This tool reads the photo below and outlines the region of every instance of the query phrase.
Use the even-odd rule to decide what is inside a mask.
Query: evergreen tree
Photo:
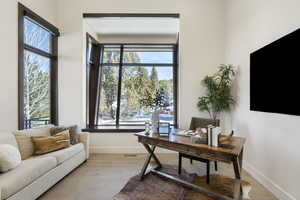
[[[148,71],[143,67],[137,66],[129,66],[123,68],[123,77],[122,82],[123,80],[122,91],[122,106],[121,119],[126,118],[131,113],[139,113],[141,112],[140,108],[139,99],[142,94],[143,94],[144,90],[144,88],[148,87],[149,81],[148,75]],[[133,52],[125,52],[124,54],[125,62],[128,63],[139,63],[140,59],[137,53]]]
[[[115,119],[116,108],[115,106],[117,99],[118,79],[118,72],[116,68],[115,67],[105,66],[107,67],[102,67],[102,81],[101,83],[102,87],[101,87],[103,91],[100,92],[103,94],[104,94],[104,98],[103,98],[105,106],[100,108],[101,110],[101,108],[104,109],[99,111],[102,113],[104,112],[109,114],[112,119]]]
[[[152,67],[151,74],[150,73],[151,87],[152,91],[155,92],[159,87],[158,75],[157,71],[155,67]]]
[[[117,67],[107,66],[102,66],[101,71],[101,86],[100,84],[101,89],[102,101],[100,101],[100,114],[107,114],[113,119],[115,119],[116,107],[118,84],[118,69]],[[115,63],[119,62],[120,57],[119,52],[115,51],[107,51],[104,53],[103,62],[106,63]]]

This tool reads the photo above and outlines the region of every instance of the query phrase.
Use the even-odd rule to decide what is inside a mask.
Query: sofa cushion
[[[0,144],[0,172],[6,172],[18,166],[21,162],[21,156],[19,151],[16,147],[9,144]]]
[[[42,176],[47,172],[56,167],[57,163],[55,157],[49,157],[40,157],[24,160],[19,166],[12,170],[2,174],[0,174],[0,187],[2,191],[1,198],[5,199],[16,193],[21,190],[25,187],[33,182],[37,179]]]
[[[22,160],[24,160],[30,157],[34,154],[34,145],[31,139],[31,137],[42,136],[50,136],[50,131],[51,127],[54,127],[51,125],[50,125],[43,127],[17,131],[13,132],[13,133],[15,136],[21,154]]]
[[[16,139],[13,134],[5,132],[1,132],[0,135],[0,144],[9,144],[15,146],[17,149],[18,147],[18,145]]]
[[[82,143],[78,143],[78,144],[70,146],[70,147],[60,150],[46,154],[39,156],[40,157],[45,157],[49,156],[54,157],[57,159],[57,163],[60,164],[69,159],[75,155],[82,151],[84,151],[84,145]]]

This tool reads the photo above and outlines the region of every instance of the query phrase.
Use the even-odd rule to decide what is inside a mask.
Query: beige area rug
[[[203,194],[181,186],[180,185],[165,178],[160,177],[157,175],[150,173],[145,177],[143,181],[139,181],[138,175],[131,178],[124,187],[118,194],[114,196],[113,200],[213,200],[212,198],[208,197]],[[198,176],[194,174],[188,174],[184,171],[180,177],[180,178],[193,183],[214,192],[225,195],[229,197],[233,197],[236,186],[234,179],[226,177],[219,175],[210,175],[210,183],[208,186],[206,183],[206,176]],[[175,167],[169,166],[165,166],[160,170],[172,175],[177,176],[177,171]],[[243,180],[242,185],[244,193],[244,199],[249,199],[247,195],[251,188],[249,183]]]

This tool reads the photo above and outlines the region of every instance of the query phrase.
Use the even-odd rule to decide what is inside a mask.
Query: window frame
[[[120,46],[120,63],[103,63],[101,60],[99,67],[106,66],[115,66],[119,67],[118,73],[119,73],[117,101],[116,120],[116,125],[110,124],[96,125],[97,128],[93,128],[89,127],[87,120],[86,129],[83,129],[83,131],[96,132],[102,132],[106,133],[113,132],[118,132],[122,133],[123,132],[128,133],[144,131],[144,125],[126,124],[120,124],[120,118],[119,120],[120,112],[120,103],[122,82],[122,78],[123,68],[127,66],[158,66],[162,67],[166,66],[168,67],[172,67],[173,71],[173,81],[174,113],[174,124],[171,126],[178,127],[178,40],[177,43],[106,43],[100,44],[104,47],[107,45],[116,45]],[[165,45],[172,46],[173,50],[173,59],[172,63],[123,63],[123,58],[124,46],[128,46],[133,45],[154,46]],[[88,45],[86,48],[86,52],[88,52]],[[91,37],[87,32],[87,37]],[[100,75],[99,79],[101,79],[101,71]],[[89,101],[87,98],[87,106]],[[97,100],[100,100],[99,96]],[[97,107],[97,111],[100,109]],[[88,82],[88,75],[87,80]],[[99,107],[99,102],[98,105]]]
[[[24,52],[25,50],[43,57],[49,58],[50,64],[50,119],[49,123],[51,124],[58,125],[58,37],[60,36],[59,29],[20,3],[18,3],[18,127],[20,130],[25,128],[24,111]],[[25,16],[29,20],[43,28],[51,33],[51,39],[50,43],[51,51],[47,52],[32,46],[25,44],[24,37],[24,22]]]

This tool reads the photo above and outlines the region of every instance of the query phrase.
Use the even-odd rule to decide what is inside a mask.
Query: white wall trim
[[[252,165],[247,162],[244,162],[244,166],[243,169],[245,170],[254,178],[261,184],[265,187],[277,197],[278,199],[283,200],[296,200],[296,198],[294,197],[279,186],[270,179],[264,175]]]

